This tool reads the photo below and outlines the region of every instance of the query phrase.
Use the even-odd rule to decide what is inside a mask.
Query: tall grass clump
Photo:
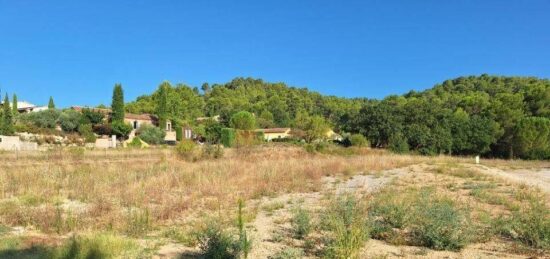
[[[498,229],[500,233],[506,237],[513,239],[533,248],[546,250],[550,250],[550,210],[541,199],[531,199],[528,204],[518,211],[514,212],[509,218],[501,218],[497,220]]]
[[[368,238],[369,234],[366,213],[366,206],[354,197],[345,195],[337,198],[332,201],[330,205],[323,214],[322,221],[322,225],[327,232],[324,253],[324,258],[357,258],[360,249]]]
[[[308,211],[300,207],[297,207],[293,213],[292,221],[291,221],[294,234],[296,238],[301,239],[305,238],[310,232],[312,227],[311,226],[311,219],[310,215]]]
[[[459,250],[474,240],[474,234],[470,214],[468,209],[460,206],[448,198],[438,196],[433,189],[425,188],[419,190],[415,189],[408,189],[404,191],[399,191],[392,189],[385,190],[369,205],[369,216],[373,237],[391,241],[400,241],[406,244],[423,246],[438,250]]]
[[[243,211],[244,207],[244,201],[239,200],[238,206],[237,225],[237,235],[232,234],[232,232],[225,229],[218,223],[213,222],[209,222],[205,230],[197,234],[198,243],[204,257],[207,258],[227,259],[236,258],[247,258],[252,246],[252,242],[248,236],[245,226],[244,213]]]

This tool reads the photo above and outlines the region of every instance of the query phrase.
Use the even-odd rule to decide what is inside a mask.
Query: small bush
[[[176,147],[176,151],[179,156],[183,159],[190,161],[195,161],[198,157],[196,150],[197,150],[196,144],[193,141],[189,140],[182,140]]]
[[[112,132],[112,133],[118,137],[119,138],[126,139],[129,135],[130,133],[133,129],[132,125],[126,123],[120,122],[114,122],[111,124]]]
[[[308,212],[302,208],[297,208],[294,212],[292,220],[292,226],[294,234],[296,238],[301,239],[305,238],[310,233],[311,229],[311,218]]]
[[[361,134],[352,134],[349,139],[352,146],[363,147],[369,146],[369,143],[367,139]]]
[[[220,145],[214,145],[206,143],[202,148],[202,153],[201,157],[204,159],[218,159],[223,157],[224,153],[223,147]]]
[[[224,146],[225,147],[232,147],[235,145],[236,133],[234,129],[230,128],[225,128],[221,129],[221,142]]]
[[[29,123],[35,126],[40,128],[44,128],[55,129],[57,125],[58,118],[60,117],[60,112],[53,109],[43,111],[35,112],[20,115],[19,120]]]
[[[500,219],[501,225],[499,228],[499,232],[505,236],[511,238],[531,247],[539,249],[550,250],[550,210],[543,202],[544,198],[529,200],[529,205],[523,208],[519,211],[514,212],[510,218],[504,219]]]
[[[82,115],[78,112],[74,110],[65,110],[60,114],[59,119],[58,118],[61,128],[66,132],[73,132],[77,131],[78,128],[82,119]]]
[[[93,134],[92,125],[90,124],[83,124],[79,126],[78,131],[83,138],[86,143],[95,143],[96,139],[96,137],[94,133]]]
[[[299,248],[287,248],[278,252],[269,259],[299,259],[304,257],[305,255],[303,250]]]
[[[226,259],[238,258],[240,254],[240,251],[238,242],[232,238],[232,236],[225,231],[218,225],[210,223],[205,230],[197,235],[199,246],[202,252],[202,255],[206,258],[213,258]]]
[[[351,196],[347,196],[339,197],[331,203],[329,207],[324,213],[322,225],[324,226],[326,231],[329,231],[324,254],[325,258],[355,258],[358,252],[363,246],[364,242],[368,239],[369,235],[366,213],[366,207]]]
[[[403,191],[399,191],[392,189],[388,189],[370,204],[369,215],[373,237],[381,239],[392,240],[400,240],[409,244],[423,246],[438,250],[459,250],[469,243],[474,240],[474,231],[469,212],[466,208],[461,208],[451,200],[443,197],[438,197],[432,189],[410,189]],[[397,233],[394,228],[402,230]]]
[[[149,144],[157,145],[163,143],[166,135],[165,131],[157,127],[150,125],[145,124],[140,127],[137,131],[137,132],[142,140]]]
[[[396,134],[392,136],[389,139],[388,147],[390,151],[400,154],[409,152],[409,146],[406,137],[405,137],[401,134]]]

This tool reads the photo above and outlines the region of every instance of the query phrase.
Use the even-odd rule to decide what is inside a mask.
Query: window
[[[166,125],[166,131],[171,131],[172,127],[171,126],[171,122],[167,122]]]
[[[138,128],[138,121],[134,121],[133,124],[133,128],[136,129]]]

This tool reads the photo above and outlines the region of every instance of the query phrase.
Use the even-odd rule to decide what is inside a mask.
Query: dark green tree
[[[18,113],[18,99],[16,94],[13,95],[12,108],[12,112],[15,117]]]
[[[233,128],[241,130],[254,130],[256,127],[256,120],[253,114],[245,111],[242,111],[235,114],[231,117],[230,124]]]
[[[54,101],[52,96],[50,96],[48,105],[48,109],[54,109],[56,108],[55,105]]]
[[[124,95],[123,90],[121,84],[115,84],[113,91],[112,102],[111,108],[112,110],[111,120],[114,124],[114,122],[118,122],[123,123],[124,121],[125,114],[124,103]]]
[[[13,122],[13,116],[9,101],[8,95],[6,93],[3,104],[3,108],[2,121],[0,127],[0,135],[5,135],[9,136],[14,135],[15,132]]]
[[[165,81],[159,86],[158,90],[158,94],[159,96],[157,100],[156,107],[156,115],[158,116],[159,122],[159,126],[162,130],[163,129],[167,126],[166,125],[168,118],[168,92],[171,87],[169,83]]]

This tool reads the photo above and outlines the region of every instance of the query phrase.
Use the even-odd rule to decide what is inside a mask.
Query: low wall
[[[15,151],[31,151],[38,150],[38,144],[33,142],[21,141],[19,136],[4,136],[0,135],[0,150]]]

